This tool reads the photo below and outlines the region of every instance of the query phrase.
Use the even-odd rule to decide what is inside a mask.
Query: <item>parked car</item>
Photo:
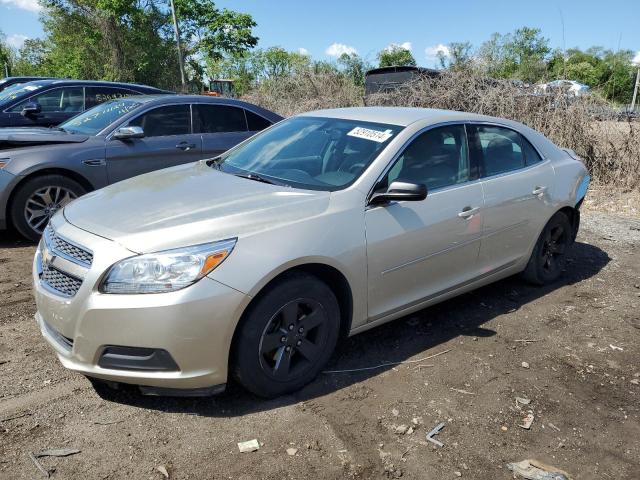
[[[4,229],[10,223],[27,238],[38,239],[52,214],[71,200],[89,191],[147,172],[218,155],[262,129],[282,119],[277,114],[245,102],[201,96],[158,95],[154,96],[138,96],[107,101],[69,120],[56,128],[0,128],[0,229]]]
[[[358,333],[518,272],[537,285],[556,281],[566,266],[566,254],[578,231],[580,207],[590,180],[584,165],[572,152],[558,148],[538,132],[516,122],[472,114],[439,110],[377,107],[317,111],[286,119],[216,158],[148,174],[98,190],[67,205],[53,217],[35,254],[33,269],[38,325],[64,366],[94,379],[140,385],[145,393],[204,395],[222,390],[231,375],[257,395],[271,397],[301,388],[323,370],[340,336]]]
[[[560,93],[570,97],[578,97],[589,93],[590,87],[577,81],[569,80],[557,80],[546,83],[536,85],[536,92],[542,94],[551,94]]]
[[[174,93],[143,85],[97,81],[46,79],[13,85],[0,92],[0,127],[42,126],[46,127],[58,125],[72,117],[109,99],[142,94],[167,94]]]
[[[0,79],[0,91],[1,91],[13,85],[25,83],[38,80],[43,80],[54,79],[51,77],[44,77],[24,76],[19,77],[7,77]]]

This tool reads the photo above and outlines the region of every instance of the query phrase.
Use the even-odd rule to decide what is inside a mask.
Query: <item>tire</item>
[[[327,285],[314,276],[303,273],[294,273],[286,275],[259,297],[246,313],[236,333],[232,357],[232,371],[235,378],[244,388],[261,397],[271,398],[298,390],[313,380],[327,363],[335,348],[340,332],[340,309],[335,295]]]
[[[558,279],[562,274],[566,265],[566,253],[572,242],[573,233],[571,223],[565,214],[561,212],[557,212],[549,221],[540,235],[533,250],[531,257],[522,275],[524,279],[533,284],[538,285],[544,285],[552,283]]]
[[[12,201],[9,214],[13,225],[23,236],[33,241],[38,241],[49,220],[58,209],[63,207],[72,200],[86,193],[84,187],[74,180],[62,175],[53,174],[36,177],[27,181],[17,189]]]

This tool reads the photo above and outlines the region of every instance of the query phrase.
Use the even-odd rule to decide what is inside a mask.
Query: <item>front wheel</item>
[[[250,308],[239,327],[234,345],[233,372],[236,380],[248,390],[262,397],[274,397],[297,390],[313,380],[327,363],[336,345],[340,329],[340,309],[335,295],[327,285],[316,277],[303,273],[294,273],[284,277],[266,291]]]
[[[50,218],[54,215],[56,211],[62,208],[74,199],[84,194],[85,190],[79,183],[67,177],[60,175],[43,175],[29,180],[19,187],[15,194],[11,206],[10,214],[13,225],[23,236],[33,241],[38,241],[44,230]]]
[[[573,238],[573,233],[570,221],[565,214],[561,212],[557,212],[549,221],[543,230],[534,248],[530,259],[523,273],[523,277],[528,281],[537,285],[543,285],[551,283],[557,280],[561,275],[566,265],[566,255]]]

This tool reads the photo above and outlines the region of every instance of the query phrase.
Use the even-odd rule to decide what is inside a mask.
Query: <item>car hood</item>
[[[238,177],[218,171],[202,161],[154,172],[117,183],[84,196],[65,207],[64,215],[68,222],[84,230],[117,242],[133,252],[146,253],[247,235],[321,214],[327,210],[330,198],[329,192],[303,190],[263,183]]]
[[[72,134],[59,130],[47,128],[0,128],[0,150],[12,149],[24,147],[37,146],[50,144],[73,143],[80,143],[86,141],[89,137],[88,135]]]

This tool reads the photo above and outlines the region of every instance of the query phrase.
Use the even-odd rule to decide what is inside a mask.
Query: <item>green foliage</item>
[[[453,42],[448,44],[448,55],[446,55],[440,50],[437,55],[440,63],[441,68],[444,68],[455,71],[470,68],[472,61],[472,53],[473,47],[470,42],[466,41],[467,42]]]
[[[365,60],[357,54],[349,54],[345,53],[337,61],[342,73],[347,77],[357,86],[363,86],[365,82],[365,73],[373,67]]]
[[[500,78],[516,78],[528,82],[534,82],[540,79],[546,70],[546,62],[551,51],[548,40],[542,36],[540,29],[523,27],[509,34],[503,35],[495,32],[489,40],[482,44],[478,53],[479,62],[489,75]]]
[[[379,67],[398,66],[416,66],[416,61],[410,51],[398,45],[391,45],[378,53]]]
[[[34,74],[87,79],[101,79],[144,83],[166,88],[176,88],[179,83],[179,72],[173,27],[168,0],[42,0],[44,9],[41,18],[45,33],[44,39],[25,42],[15,66],[16,74]],[[225,9],[217,9],[210,0],[175,0],[184,51],[186,69],[193,82],[200,83],[211,60],[221,59],[225,54],[239,55],[256,45],[258,39],[251,34],[255,23],[251,16]]]

